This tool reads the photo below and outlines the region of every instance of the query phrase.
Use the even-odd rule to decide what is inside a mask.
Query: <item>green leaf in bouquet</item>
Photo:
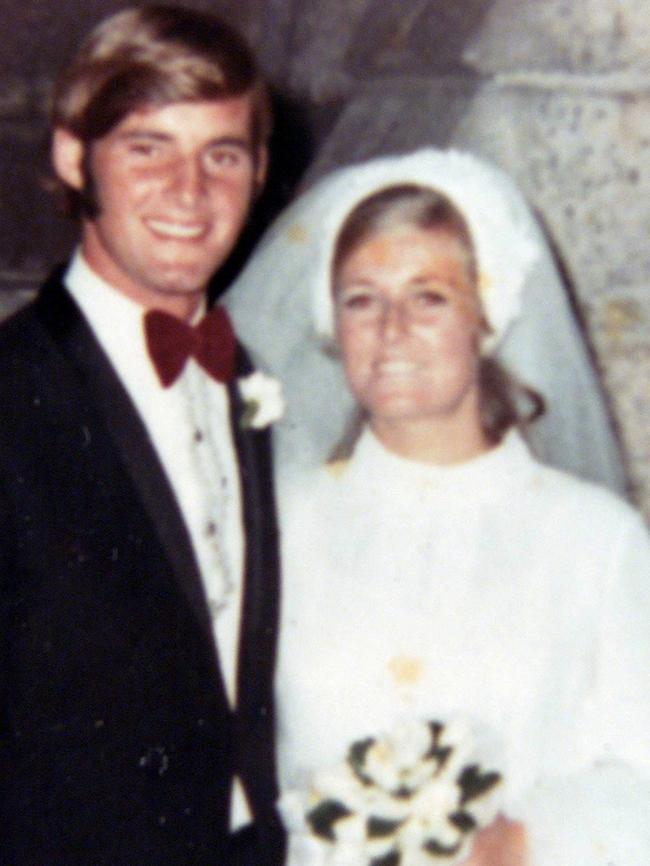
[[[347,760],[354,773],[361,782],[366,785],[370,785],[374,784],[373,779],[365,773],[364,769],[366,757],[369,750],[376,742],[375,738],[370,737],[365,739],[354,742],[349,749]]]
[[[445,726],[437,721],[428,722],[431,733],[432,742],[430,747],[425,755],[425,759],[432,758],[436,760],[442,768],[454,750],[452,746],[440,746],[440,738]]]
[[[467,812],[462,810],[459,810],[449,815],[449,821],[463,833],[467,833],[471,832],[477,828],[477,823],[473,816]]]
[[[311,811],[306,814],[306,819],[315,835],[330,841],[335,841],[334,824],[341,819],[349,816],[353,813],[339,800],[328,799],[322,801],[315,807]]]
[[[444,747],[433,748],[428,754],[427,757],[431,757],[438,761],[439,767],[443,767],[446,763],[453,751],[453,747],[448,746]]]
[[[367,821],[367,834],[369,838],[379,838],[389,836],[396,832],[405,821],[402,819],[388,819],[374,816],[370,816]]]
[[[423,850],[432,855],[438,857],[449,857],[453,856],[459,852],[462,844],[460,841],[452,845],[445,845],[436,839],[432,838],[425,841],[422,846]]]
[[[497,772],[493,771],[489,772],[482,772],[479,765],[473,764],[465,767],[457,779],[457,783],[461,789],[462,793],[460,801],[461,806],[486,793],[498,784],[501,780],[501,775]]]
[[[401,862],[401,853],[395,849],[391,849],[389,852],[371,860],[368,866],[398,866]]]

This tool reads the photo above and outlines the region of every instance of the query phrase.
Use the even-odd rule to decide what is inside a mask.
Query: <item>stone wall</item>
[[[544,221],[555,244],[589,333],[620,430],[635,496],[650,518],[650,246],[646,242],[650,227],[650,25],[646,4],[633,0],[377,0],[208,0],[191,5],[217,10],[247,33],[279,94],[280,120],[276,137],[276,167],[263,221],[286,199],[307,166],[304,182],[343,162],[426,143],[468,147],[493,159],[515,176]],[[75,234],[56,216],[39,180],[46,174],[45,96],[54,71],[89,26],[122,3],[63,0],[45,5],[38,0],[1,0],[4,14],[3,56],[0,77],[0,287],[14,291],[2,295],[10,305],[68,250]]]

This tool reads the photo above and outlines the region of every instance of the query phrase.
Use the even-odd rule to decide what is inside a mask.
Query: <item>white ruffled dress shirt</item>
[[[81,309],[140,415],[172,488],[189,532],[213,615],[213,626],[229,702],[234,706],[236,699],[236,675],[243,573],[243,535],[239,470],[230,428],[228,397],[225,386],[210,378],[193,359],[189,359],[182,373],[172,386],[163,389],[147,352],[143,323],[144,308],[103,281],[88,265],[78,250],[63,280]],[[233,809],[233,826],[240,826],[251,818],[241,787],[236,785]],[[224,598],[224,585],[230,589]]]
[[[313,772],[338,765],[354,740],[390,730],[403,718],[471,721],[482,745],[483,765],[504,771],[504,810],[527,824],[535,866],[627,866],[650,863],[650,539],[640,517],[610,493],[535,462],[519,435],[512,432],[500,446],[462,465],[439,467],[410,462],[388,451],[366,430],[349,462],[328,468],[282,494],[285,567],[277,696],[281,788],[304,788]]]

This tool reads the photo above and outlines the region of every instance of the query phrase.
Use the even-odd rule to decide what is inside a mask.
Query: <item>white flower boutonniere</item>
[[[474,742],[468,727],[458,722],[446,725],[434,721],[401,724],[390,735],[372,736],[352,743],[344,764],[315,774],[308,789],[287,791],[280,800],[280,807],[298,862],[311,866],[441,866],[453,866],[467,856],[473,835],[495,818],[499,808],[499,797],[494,795],[502,776],[496,771],[484,771],[473,758]]]
[[[273,423],[282,417],[286,407],[282,386],[279,380],[257,371],[238,380],[239,389],[246,406],[241,418],[241,426],[245,429],[250,428],[261,429]]]

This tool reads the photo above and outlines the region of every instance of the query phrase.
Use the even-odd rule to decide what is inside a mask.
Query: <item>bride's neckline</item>
[[[356,477],[383,484],[440,490],[445,489],[489,489],[493,480],[496,488],[502,487],[506,478],[519,473],[523,467],[530,464],[530,455],[527,446],[518,431],[512,429],[498,445],[468,460],[452,464],[433,464],[411,460],[389,450],[367,426],[361,433],[348,467]]]

